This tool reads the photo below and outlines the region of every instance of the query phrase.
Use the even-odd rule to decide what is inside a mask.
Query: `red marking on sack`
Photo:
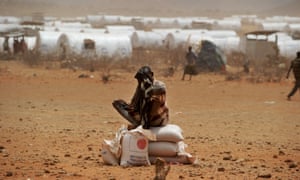
[[[147,145],[147,141],[144,139],[139,139],[137,142],[137,147],[140,149],[145,149],[146,145]]]

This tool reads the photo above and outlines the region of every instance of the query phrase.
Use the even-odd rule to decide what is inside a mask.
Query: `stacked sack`
[[[128,130],[123,126],[118,130],[114,139],[112,140],[104,140],[102,147],[101,153],[104,163],[110,165],[120,165],[124,167],[131,166],[135,166],[150,165],[149,157],[148,154],[148,150],[149,140],[156,140],[152,133],[148,131],[141,128],[137,128],[132,130]]]
[[[169,124],[161,127],[152,127],[148,130],[144,129],[140,126],[137,128],[132,130],[128,130],[124,127],[120,128],[116,134],[115,138],[112,140],[104,140],[102,147],[101,153],[104,163],[110,165],[133,166],[137,166],[154,164],[157,157],[159,157],[170,163],[175,163],[190,164],[194,163],[195,159],[188,153],[184,150],[186,146],[183,142],[184,138],[182,134],[182,129],[178,126],[173,124]]]
[[[194,163],[195,159],[189,153],[185,152],[185,148],[187,145],[183,142],[184,138],[182,134],[182,129],[178,126],[174,124],[167,124],[166,126],[158,127],[151,127],[150,130],[152,134],[156,136],[156,140],[154,141],[149,141],[148,153],[151,164],[155,163],[156,158],[160,157],[161,158],[170,163],[175,163],[190,164]]]

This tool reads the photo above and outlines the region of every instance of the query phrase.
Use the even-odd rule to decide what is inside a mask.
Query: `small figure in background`
[[[20,50],[23,54],[27,52],[28,47],[26,42],[25,41],[24,36],[23,36],[20,42]]]
[[[300,51],[298,51],[297,54],[297,56],[291,63],[289,70],[288,70],[286,78],[289,78],[289,74],[292,69],[293,71],[293,72],[295,80],[295,84],[293,88],[289,94],[288,93],[287,99],[290,100],[291,100],[291,97],[295,94],[298,89],[300,89]]]
[[[192,50],[192,46],[189,46],[188,49],[188,51],[185,57],[186,59],[186,65],[185,65],[183,74],[182,79],[183,80],[185,79],[185,75],[188,74],[190,75],[189,80],[191,80],[192,76],[192,75],[196,75],[197,74],[196,63],[197,57],[193,51]]]

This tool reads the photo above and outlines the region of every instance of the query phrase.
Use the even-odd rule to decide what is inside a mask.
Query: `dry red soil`
[[[101,81],[101,72],[74,71],[63,69],[46,69],[42,67],[30,68],[17,61],[0,61],[0,179],[133,179],[153,179],[155,172],[155,166],[125,168],[118,166],[110,166],[104,165],[100,152],[103,139],[113,139],[117,129],[127,122],[113,109],[111,104],[114,99],[120,98],[129,101],[135,89],[136,83],[133,77],[134,73],[121,70],[113,70],[111,81],[105,84]],[[170,119],[172,124],[177,124],[183,129],[184,141],[188,146],[185,150],[199,159],[199,165],[190,165],[172,164],[168,179],[251,179],[260,178],[299,180],[300,174],[300,94],[296,93],[290,102],[286,100],[286,96],[293,86],[292,80],[285,80],[280,83],[263,83],[255,84],[242,81],[226,81],[224,75],[214,74],[201,74],[195,77],[190,81],[181,81],[181,71],[177,71],[173,77],[165,78],[157,74],[156,78],[165,82],[167,86],[167,99],[170,110]],[[94,78],[77,78],[82,73],[94,74]]]

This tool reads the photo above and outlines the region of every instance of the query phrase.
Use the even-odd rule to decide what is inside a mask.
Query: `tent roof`
[[[266,35],[267,36],[275,33],[279,31],[270,31],[272,30],[268,31],[264,30],[266,31],[261,30],[263,31],[254,31],[246,33],[245,35],[250,35],[248,34],[255,35]]]

